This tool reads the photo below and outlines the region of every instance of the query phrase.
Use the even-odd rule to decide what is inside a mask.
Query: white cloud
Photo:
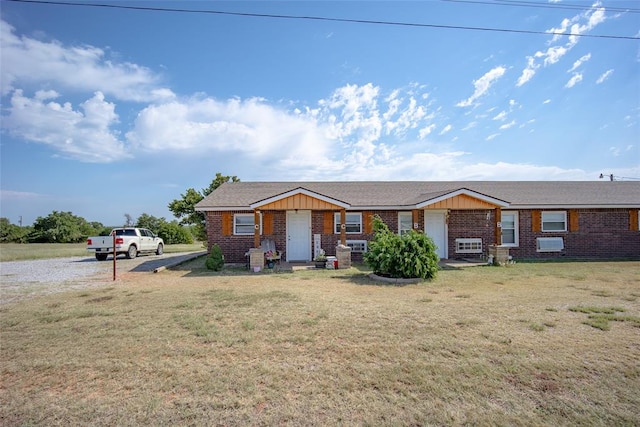
[[[539,65],[535,63],[535,57],[531,56],[527,56],[527,66],[522,72],[521,76],[517,80],[516,86],[519,87],[523,85],[533,78],[536,72],[539,67]]]
[[[4,202],[19,200],[33,200],[50,197],[49,196],[45,196],[37,193],[7,190],[0,189],[0,200]]]
[[[568,72],[573,72],[585,62],[589,60],[591,58],[591,54],[590,53],[583,56],[576,61],[574,63],[571,69],[568,70]]]
[[[567,88],[571,88],[575,86],[575,85],[583,80],[583,75],[580,73],[574,73],[572,77],[570,79],[565,86]]]
[[[269,105],[257,98],[244,100],[234,99],[223,101],[207,98],[201,99],[194,98],[186,100],[148,106],[140,112],[131,131],[126,135],[135,150],[150,152],[171,152],[212,156],[222,153],[234,153],[254,159],[258,158],[266,163],[289,159],[297,159],[299,165],[310,166],[314,159],[325,158],[332,145],[333,139],[352,131],[356,125],[351,122],[339,129],[331,124],[320,126],[312,116],[307,114],[292,114]]]
[[[515,122],[517,121],[513,120],[511,122],[504,124],[499,127],[500,130],[504,130],[508,129],[512,127],[517,123]]]
[[[21,90],[16,90],[12,96],[8,115],[3,116],[3,125],[13,135],[28,141],[45,144],[53,148],[64,156],[85,162],[108,162],[130,157],[124,144],[118,139],[118,135],[110,128],[119,121],[114,104],[105,101],[103,93],[96,92],[93,97],[81,104],[79,110],[75,110],[70,103],[66,102],[62,104],[51,100],[60,97],[55,91],[38,91],[32,99],[24,96]]]
[[[439,134],[440,135],[444,135],[452,130],[453,126],[450,124],[449,124],[445,126]]]
[[[287,168],[289,172],[314,169],[337,170],[362,164],[371,166],[389,160],[395,152],[383,139],[390,135],[394,143],[409,130],[423,139],[435,129],[434,114],[427,114],[427,106],[419,102],[427,97],[416,97],[401,89],[395,90],[385,97],[381,93],[380,88],[369,83],[364,85],[346,85],[337,89],[328,97],[320,100],[315,108],[295,108],[291,111],[280,108],[258,98],[221,100],[210,98],[193,98],[152,105],[142,110],[127,137],[134,149],[149,152],[172,151],[182,153],[199,153],[210,156],[233,153],[273,167]]]
[[[551,103],[551,100],[550,99],[546,99],[543,103],[543,104],[547,104]]]
[[[494,139],[501,134],[499,133],[495,133],[490,135],[485,138],[486,141],[490,141]]]
[[[498,66],[484,74],[483,76],[473,82],[475,89],[474,93],[467,99],[456,104],[456,106],[461,107],[467,107],[473,105],[477,99],[484,95],[499,78],[503,76],[506,71],[506,67]]]
[[[494,116],[492,120],[498,120],[503,121],[506,119],[507,113],[507,112],[503,110],[498,114],[495,116]]]
[[[600,75],[596,81],[596,84],[601,84],[605,82],[613,73],[614,71],[613,69],[609,69],[601,75]]]
[[[27,85],[34,85],[36,89],[46,85],[88,92],[101,92],[116,99],[145,102],[171,98],[175,95],[171,90],[159,86],[160,77],[143,66],[126,62],[118,62],[111,60],[103,49],[87,45],[77,46],[66,46],[56,40],[47,42],[24,36],[19,37],[15,33],[15,28],[2,19],[0,25],[0,48],[2,63],[0,70],[1,92],[4,96],[19,88],[23,88]]]
[[[544,51],[538,51],[532,56],[526,56],[527,63],[516,83],[517,88],[523,85],[532,79],[540,67],[539,60],[546,67],[557,63],[579,42],[579,36],[591,30],[606,20],[605,11],[600,2],[595,2],[589,9],[576,15],[571,18],[566,18],[562,20],[559,27],[547,30],[547,32],[554,35],[548,45],[554,45]],[[578,60],[569,71],[570,73],[591,57],[589,53]],[[561,42],[564,37],[568,38],[567,43],[555,45],[554,44]],[[563,35],[569,33],[573,34],[569,36]]]
[[[469,130],[477,126],[478,124],[478,122],[477,121],[473,121],[469,123],[461,130],[465,131]]]
[[[419,138],[422,139],[423,139],[430,134],[431,134],[436,127],[436,125],[435,124],[431,124],[419,130]]]

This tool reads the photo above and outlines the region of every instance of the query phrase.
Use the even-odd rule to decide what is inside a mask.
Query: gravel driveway
[[[106,261],[98,261],[93,257],[72,257],[70,258],[57,258],[38,260],[7,262],[0,263],[0,304],[14,301],[32,296],[98,286],[111,282],[113,263],[111,257]],[[174,253],[160,255],[140,256],[134,259],[117,258],[117,273],[132,272],[151,272],[158,268],[175,264],[202,254],[202,252]]]

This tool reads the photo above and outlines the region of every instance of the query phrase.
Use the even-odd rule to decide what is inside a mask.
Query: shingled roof
[[[348,204],[350,210],[363,209],[409,209],[427,201],[443,197],[460,189],[502,201],[511,208],[640,208],[640,182],[626,181],[449,181],[386,181],[382,182],[362,181],[348,182],[226,182],[196,205],[198,211],[234,210],[249,209],[251,205],[270,198],[299,189],[303,189]]]

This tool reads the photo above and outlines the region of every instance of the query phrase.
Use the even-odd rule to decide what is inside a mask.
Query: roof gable
[[[311,209],[322,210],[347,209],[350,205],[341,201],[305,189],[300,187],[295,189],[254,203],[250,205],[251,208],[267,210],[272,209]]]
[[[419,209],[427,207],[431,208],[466,209],[481,209],[501,207],[506,207],[510,205],[505,201],[463,188],[458,190],[444,194],[429,198],[415,205]]]

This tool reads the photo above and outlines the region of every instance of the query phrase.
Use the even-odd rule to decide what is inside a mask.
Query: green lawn
[[[359,269],[250,274],[240,269],[209,273],[200,259],[164,273],[130,273],[114,283],[100,287],[44,296],[0,307],[1,360],[0,418],[5,426],[98,425],[640,425],[640,262],[549,263],[443,270],[434,281],[403,287],[375,284]],[[612,316],[594,321],[591,316]]]
[[[7,261],[14,261],[40,259],[61,257],[94,256],[86,250],[86,243],[68,244],[57,244],[35,243],[26,244],[8,243],[2,243],[0,246],[0,262]],[[188,252],[199,251],[205,249],[200,241],[190,245],[166,245],[164,249],[165,253]]]

